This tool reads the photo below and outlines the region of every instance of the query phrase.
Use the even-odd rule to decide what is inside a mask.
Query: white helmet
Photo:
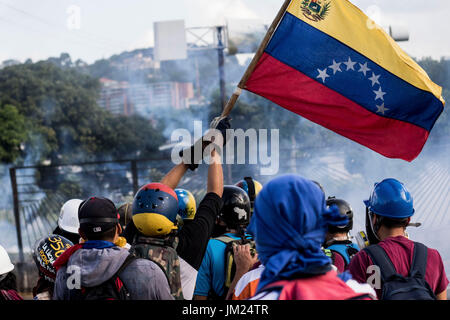
[[[0,244],[0,275],[2,275],[8,273],[14,269],[14,265],[12,264],[9,256],[5,249]]]
[[[66,202],[62,207],[59,215],[58,224],[59,228],[69,233],[78,234],[79,224],[78,213],[78,209],[83,200],[77,199],[71,199]]]

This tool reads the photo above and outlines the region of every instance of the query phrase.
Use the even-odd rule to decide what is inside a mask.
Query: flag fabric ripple
[[[421,152],[435,123],[443,110],[445,102],[442,96],[442,88],[431,81],[425,71],[398,46],[396,42],[356,7],[346,0],[293,0],[288,8],[252,74],[246,84],[245,89],[268,99],[287,109],[390,158],[398,158],[410,161],[414,160]]]

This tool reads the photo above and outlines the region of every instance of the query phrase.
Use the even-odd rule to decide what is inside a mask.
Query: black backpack
[[[414,242],[414,250],[411,268],[407,277],[398,274],[392,262],[387,254],[381,246],[377,245],[373,245],[363,249],[370,257],[374,265],[376,265],[380,268],[382,287],[382,295],[381,300],[436,300],[436,297],[430,286],[425,279],[427,259],[427,247],[423,244]]]
[[[122,265],[114,275],[108,280],[97,286],[93,287],[83,287],[79,290],[72,290],[71,299],[76,300],[131,300],[129,292],[121,280],[119,274],[133,261],[137,259],[136,257],[130,254],[126,259]]]

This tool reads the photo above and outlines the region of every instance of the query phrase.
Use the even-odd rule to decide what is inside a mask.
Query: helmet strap
[[[377,234],[378,231],[381,225],[381,219],[377,219],[377,220],[374,226],[373,223],[373,214],[375,213],[371,212],[366,206],[366,230],[368,239],[370,244],[376,244],[380,242],[381,241]]]
[[[241,226],[238,226],[236,230],[237,230],[237,234],[241,239],[244,244],[248,242],[245,235],[246,234],[246,230],[245,227]]]
[[[251,202],[253,202],[254,201],[256,196],[255,185],[253,179],[250,177],[246,177],[243,179],[247,182],[248,188],[248,194]]]

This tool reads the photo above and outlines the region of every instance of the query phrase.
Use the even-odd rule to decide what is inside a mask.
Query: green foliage
[[[0,107],[0,162],[12,162],[21,154],[20,147],[21,143],[23,143],[26,137],[25,123],[25,119],[13,105],[6,104],[6,105]]]
[[[58,59],[12,66],[0,70],[0,105],[10,104],[17,106],[18,113],[25,117],[27,139],[25,147],[25,155],[33,162],[40,162],[48,158],[53,163],[106,159],[107,158],[128,158],[140,155],[148,155],[155,151],[158,145],[163,139],[161,134],[148,120],[138,117],[115,116],[98,106],[96,101],[99,96],[100,85],[97,79],[85,74],[81,73],[74,68],[69,56],[64,54]],[[8,150],[9,157],[3,156],[1,160],[5,162],[12,162],[18,155]],[[19,143],[26,139],[19,135]],[[11,140],[11,144],[18,145],[17,141]],[[20,118],[16,127],[20,128]]]

